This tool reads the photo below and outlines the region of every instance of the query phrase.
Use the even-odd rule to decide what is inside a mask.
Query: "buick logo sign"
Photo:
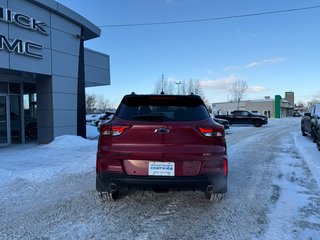
[[[12,23],[20,27],[29,29],[46,35],[50,35],[49,34],[46,29],[46,23],[37,20],[31,17],[24,14],[18,13],[6,8],[0,7],[0,20],[4,22],[11,23]]]

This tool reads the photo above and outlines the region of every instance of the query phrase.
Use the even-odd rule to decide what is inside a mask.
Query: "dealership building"
[[[267,116],[270,118],[282,118],[286,117],[291,116],[294,110],[294,92],[285,92],[285,96],[284,98],[279,95],[275,95],[274,98],[267,96],[263,99],[253,100],[245,100],[237,102],[237,101],[222,102],[214,103],[212,105],[212,110],[215,115],[230,114],[234,110],[246,110],[262,114]]]
[[[85,122],[85,87],[110,85],[110,77],[109,56],[105,54],[84,48],[84,41],[100,37],[100,29],[88,20],[66,7],[52,0],[0,0],[0,146],[33,141],[40,143],[49,143],[56,137],[62,135],[76,135],[85,137],[86,133]]]

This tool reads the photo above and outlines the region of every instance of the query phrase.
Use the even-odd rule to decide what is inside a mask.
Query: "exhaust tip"
[[[206,192],[209,193],[213,193],[214,189],[214,186],[212,185],[208,185],[206,188]]]
[[[114,192],[118,190],[116,189],[118,189],[116,184],[114,183],[110,183],[108,187],[110,191]]]

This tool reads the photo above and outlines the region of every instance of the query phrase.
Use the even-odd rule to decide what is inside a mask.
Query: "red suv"
[[[224,127],[212,120],[203,101],[199,96],[193,95],[139,95],[132,94],[124,96],[112,120],[106,124],[101,125],[98,146],[96,166],[96,189],[100,198],[104,200],[114,200],[118,197],[119,191],[137,187],[166,190],[172,189],[204,191],[206,199],[218,201],[222,199],[227,188],[228,163]]]

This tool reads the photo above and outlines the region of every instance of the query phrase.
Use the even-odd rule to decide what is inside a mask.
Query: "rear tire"
[[[301,124],[301,128],[302,136],[307,136],[307,134],[304,129],[303,126],[304,125],[302,121]]]
[[[259,120],[257,120],[253,122],[253,125],[256,127],[261,127],[262,126],[262,122]]]
[[[316,132],[314,131],[316,131],[314,127],[312,127],[311,130],[311,137],[313,141],[313,143],[316,143],[317,141]]]

